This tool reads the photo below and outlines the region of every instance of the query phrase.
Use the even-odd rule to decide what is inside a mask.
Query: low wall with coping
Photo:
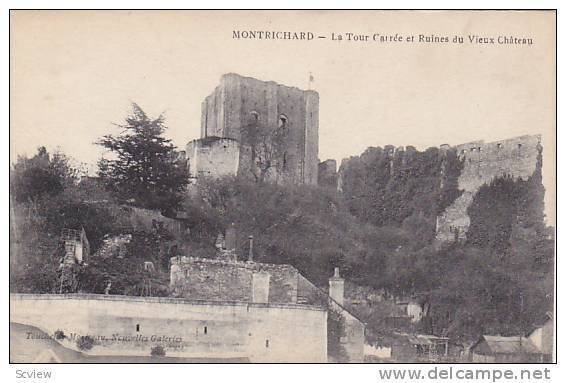
[[[169,356],[200,357],[247,357],[253,362],[327,362],[327,313],[325,309],[306,305],[239,302],[202,301],[173,298],[139,297],[87,294],[10,294],[10,321],[34,326],[49,334],[61,329],[68,338],[60,342],[67,347],[75,347],[77,337],[88,335],[95,339],[95,346],[86,353],[100,355],[149,355],[153,346],[161,345]]]

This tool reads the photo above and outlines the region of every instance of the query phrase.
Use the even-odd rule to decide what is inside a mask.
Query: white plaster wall
[[[103,355],[149,355],[152,346],[159,344],[164,346],[168,356],[205,357],[248,357],[253,362],[327,362],[327,314],[325,310],[309,306],[257,304],[252,303],[187,301],[183,299],[111,296],[89,294],[75,295],[56,295],[10,294],[10,321],[35,326],[49,334],[60,328],[66,334],[90,335],[101,339],[88,353]],[[133,337],[148,337],[147,341],[140,340],[120,341],[111,339],[113,334]],[[181,341],[162,342],[149,340],[154,336],[181,338]],[[136,332],[136,325],[140,325],[140,331]]]

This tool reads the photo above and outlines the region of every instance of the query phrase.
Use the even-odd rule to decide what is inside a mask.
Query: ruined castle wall
[[[248,112],[248,115],[242,114],[242,111],[240,103],[243,97],[241,92],[243,91],[239,77],[227,75],[222,77],[220,86],[225,88],[224,95],[225,97],[222,101],[225,106],[224,120],[220,136],[232,138],[241,142],[241,134],[240,127],[251,122],[251,116]]]
[[[242,147],[239,168],[240,173],[248,173],[251,165],[250,150],[243,150],[253,145],[242,132],[247,127],[254,124],[270,134],[274,133],[280,126],[279,117],[283,115],[287,118],[285,134],[281,141],[282,145],[275,160],[277,166],[276,180],[282,182],[316,184],[317,180],[318,148],[318,93],[311,91],[304,91],[297,88],[284,86],[271,81],[267,82],[234,74],[223,75],[220,84],[211,95],[206,98],[202,106],[201,133],[207,136],[214,136],[232,138],[239,141]]]
[[[198,300],[251,302],[252,298],[252,281],[253,269],[244,267],[225,267],[226,262],[216,262],[212,260],[187,259],[183,262],[179,262],[175,264],[178,268],[171,267],[171,281],[177,281],[171,286],[174,296]]]
[[[318,164],[318,186],[326,186],[335,189],[337,188],[337,182],[338,178],[337,171],[337,162],[333,159],[329,159]]]
[[[206,98],[206,127],[205,132],[206,130],[206,136],[218,136],[217,127],[220,127],[219,123],[217,120],[216,105],[215,101],[218,90],[218,87],[214,93]]]
[[[343,193],[344,191],[345,180],[348,169],[351,159],[352,158],[343,158],[341,162],[340,166],[337,173],[337,190],[339,193]]]
[[[109,295],[83,294],[57,295],[53,294],[10,294],[10,321],[34,326],[49,334],[61,329],[67,337],[90,335],[95,339],[95,346],[85,353],[96,355],[135,355],[150,356],[151,348],[157,345],[163,346],[167,356],[213,358],[244,357],[253,362],[326,362],[327,326],[327,315],[325,310],[310,306],[198,301],[169,298],[117,296]],[[60,341],[65,347],[76,348],[76,339]]]
[[[112,219],[118,227],[122,228],[127,232],[131,231],[129,230],[150,232],[154,230],[154,220],[157,225],[160,221],[165,230],[174,235],[177,236],[181,234],[183,230],[181,222],[175,219],[163,216],[160,211],[148,209],[127,205],[122,205],[108,209]]]
[[[299,273],[295,268],[289,265],[259,264],[258,269],[262,272],[266,272],[270,274],[269,293],[269,302],[278,303],[297,303],[297,297]]]
[[[318,181],[318,147],[319,137],[318,133],[319,127],[319,95],[315,92],[309,92],[305,94],[306,115],[305,130],[305,154],[304,177],[304,184],[316,185]]]
[[[467,208],[471,205],[474,195],[483,184],[489,184],[493,179],[506,175],[527,180],[536,170],[538,155],[542,149],[539,135],[523,136],[505,140],[488,143],[478,141],[461,145],[455,147],[458,157],[465,164],[458,179],[458,188],[464,192],[437,218],[437,240],[444,242],[449,242],[456,239],[464,240],[470,223],[470,219],[467,213]]]
[[[286,170],[283,171],[285,178],[292,183],[302,183],[304,178],[305,150],[305,111],[304,92],[295,88],[279,87],[277,97],[278,114],[283,114],[288,118],[286,134],[284,138],[284,149],[286,153]]]
[[[456,147],[457,152],[460,159],[464,160],[465,164],[459,178],[459,188],[466,191],[476,191],[484,184],[491,182],[494,178],[506,175],[510,175],[516,178],[528,179],[535,170],[540,149],[540,136],[523,136],[516,138],[484,144],[482,143],[476,143],[460,145]]]
[[[121,218],[126,220],[126,221],[134,230],[149,231],[153,230],[153,223],[155,222],[159,225],[160,222],[166,230],[173,234],[179,235],[181,233],[182,229],[181,223],[177,220],[163,216],[159,211],[155,210],[145,209],[132,206],[123,206],[122,208],[125,213]]]
[[[206,137],[207,135],[207,113],[208,103],[207,101],[208,97],[206,98],[201,103],[201,124],[200,126],[201,130],[200,137]]]
[[[194,140],[188,143],[186,147],[187,159],[187,165],[189,169],[190,177],[199,177],[203,176],[210,177],[218,177],[230,175],[236,175],[239,163],[240,147],[238,142],[232,139],[223,139],[215,137],[209,137],[204,139]]]
[[[204,299],[214,301],[232,301],[251,302],[253,298],[253,282],[254,274],[266,273],[270,275],[269,281],[268,302],[273,303],[297,303],[297,294],[298,272],[293,266],[285,265],[266,264],[251,262],[232,262],[213,259],[182,257],[181,259],[173,258],[171,262],[171,286],[173,294],[178,297],[193,299]]]

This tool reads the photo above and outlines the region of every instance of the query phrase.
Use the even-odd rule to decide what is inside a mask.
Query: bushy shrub
[[[94,339],[91,337],[87,335],[88,336],[82,336],[77,339],[77,346],[80,350],[87,351],[91,349],[94,345]]]
[[[166,354],[165,349],[160,345],[156,345],[151,348],[151,356],[156,357],[164,357]]]
[[[66,336],[62,330],[59,329],[54,332],[54,336],[56,340],[61,340],[66,338]]]

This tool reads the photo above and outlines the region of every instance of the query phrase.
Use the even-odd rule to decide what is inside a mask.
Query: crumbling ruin
[[[79,268],[85,264],[90,256],[90,245],[83,227],[79,230],[75,229],[63,228],[61,235],[61,240],[64,246],[64,254],[61,259],[59,267],[59,276],[60,280],[59,293],[73,293],[77,291],[78,284],[77,275]]]
[[[532,175],[540,164],[539,157],[542,152],[541,139],[540,135],[518,137],[489,143],[478,141],[459,145],[454,148],[459,158],[463,163],[463,168],[458,179],[458,188],[463,192],[442,214],[437,217],[436,232],[436,238],[440,243],[465,240],[470,223],[470,219],[467,213],[467,209],[471,204],[476,193],[481,186],[489,183],[494,179],[505,175],[526,180]]]
[[[476,141],[455,146],[441,145],[438,152],[442,159],[440,170],[438,189],[446,188],[448,184],[455,185],[459,195],[436,218],[436,240],[438,244],[466,240],[470,222],[467,210],[470,206],[476,193],[482,185],[488,184],[496,178],[506,176],[526,180],[534,174],[542,165],[540,159],[542,151],[540,135],[527,135],[488,143],[482,141]],[[402,148],[402,147],[385,146],[382,151],[387,154],[388,172],[391,177],[395,176],[396,166],[393,154],[403,152],[402,160],[415,151],[413,147]],[[351,159],[344,159],[337,174],[337,190],[343,193]],[[446,172],[446,167],[450,156],[460,162],[458,175]],[[318,177],[328,180],[332,178],[331,162],[327,161],[320,164],[319,169],[323,169],[325,177]]]
[[[278,84],[272,81],[265,82],[252,78],[230,73],[222,76],[220,84],[202,103],[201,138],[188,143],[186,148],[187,162],[191,179],[196,180],[200,177],[219,177],[227,175],[235,175],[258,179],[263,179],[279,183],[308,184],[317,185],[318,159],[318,113],[319,97],[317,92],[312,90],[303,90]]]

